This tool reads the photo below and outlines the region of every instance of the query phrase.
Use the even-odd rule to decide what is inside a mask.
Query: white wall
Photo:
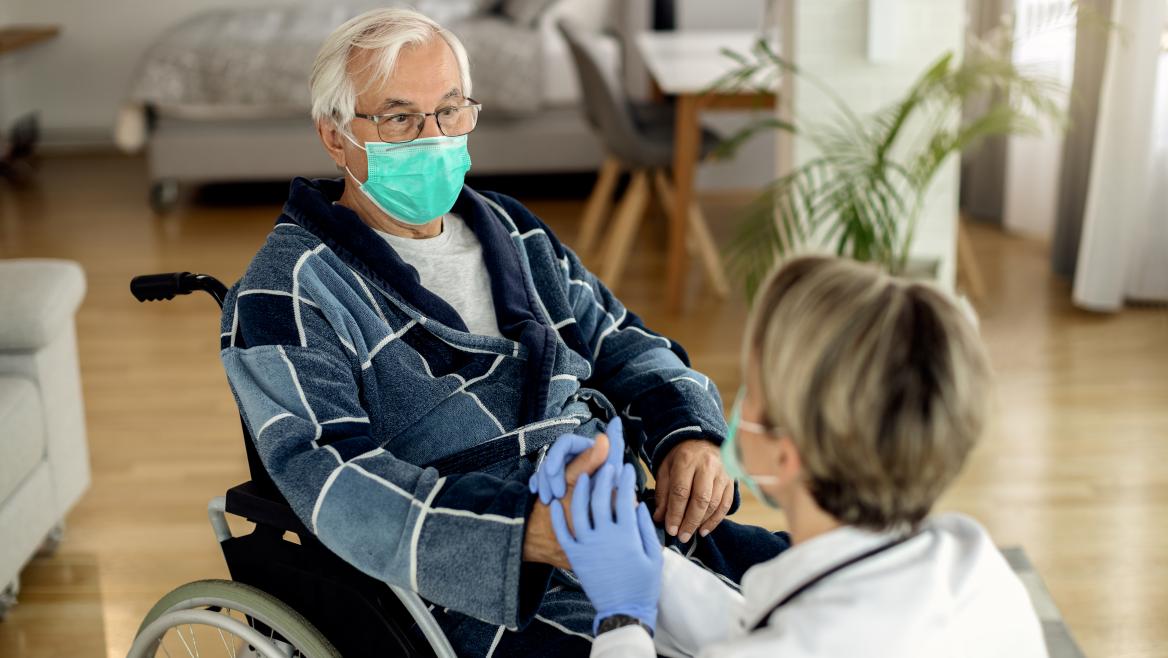
[[[828,83],[859,113],[872,112],[899,98],[928,65],[946,51],[962,49],[965,25],[965,0],[885,0],[881,4],[894,4],[894,43],[886,61],[874,63],[867,60],[867,11],[870,0],[795,0],[792,12],[794,43],[793,59],[798,65]],[[941,281],[949,286],[953,283],[956,220],[958,213],[958,163],[956,158],[939,171],[922,211],[913,248],[914,256],[941,258]],[[825,97],[803,84],[797,88],[793,98],[796,117],[827,117],[832,106]],[[795,141],[792,156],[796,163],[807,162],[814,154],[812,147],[804,142]]]
[[[227,6],[268,6],[291,3],[296,0],[43,0],[0,0],[0,16],[13,23],[48,23],[61,25],[62,34],[52,41],[6,56],[6,65],[0,77],[0,116],[14,117],[26,111],[39,108],[45,141],[49,143],[110,143],[116,110],[128,91],[136,63],[149,44],[164,30],[186,17],[205,9]]]

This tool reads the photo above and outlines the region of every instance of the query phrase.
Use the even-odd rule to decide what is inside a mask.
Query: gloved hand
[[[565,466],[576,457],[589,449],[595,444],[595,440],[577,435],[568,434],[560,437],[549,449],[536,473],[529,478],[529,490],[539,495],[540,503],[549,504],[553,500],[563,498],[567,489]],[[621,418],[616,416],[608,425],[606,432],[609,440],[609,451],[604,463],[619,468],[623,462],[624,449],[623,426]]]
[[[611,464],[604,464],[593,480],[586,474],[581,476],[571,502],[574,535],[568,528],[562,503],[558,499],[550,506],[553,530],[575,573],[597,611],[593,629],[595,633],[600,620],[616,614],[634,616],[653,630],[655,625],[662,578],[663,554],[651,517],[645,504],[637,502],[635,496],[635,473],[631,465],[624,465],[619,472],[619,487],[613,500],[613,486],[617,471]]]

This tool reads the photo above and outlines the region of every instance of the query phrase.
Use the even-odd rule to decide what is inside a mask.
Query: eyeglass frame
[[[436,125],[443,136],[452,137],[447,135],[438,117],[439,112],[451,109],[475,108],[476,112],[475,126],[469,132],[454,137],[470,134],[477,126],[477,113],[481,113],[482,104],[470,97],[466,97],[464,105],[442,107],[432,112],[402,112],[378,115],[354,112],[354,118],[359,118],[367,120],[374,124],[380,138],[381,137],[379,126],[383,121],[400,116],[422,116],[417,134],[412,138],[408,140],[392,142],[387,141],[384,143],[403,144],[417,140],[425,129],[427,117],[434,116]]]

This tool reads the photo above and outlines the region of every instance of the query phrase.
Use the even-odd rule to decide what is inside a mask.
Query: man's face
[[[442,107],[461,104],[464,98],[458,64],[453,52],[443,39],[436,37],[424,44],[404,47],[399,53],[392,75],[380,80],[378,52],[359,50],[349,62],[349,74],[358,92],[355,112],[376,115],[422,112],[433,112]],[[344,160],[353,175],[362,181],[366,178],[367,165],[365,151],[344,139]],[[359,143],[383,141],[372,121],[355,117],[349,128],[354,140]],[[426,119],[420,138],[442,136],[434,116]]]

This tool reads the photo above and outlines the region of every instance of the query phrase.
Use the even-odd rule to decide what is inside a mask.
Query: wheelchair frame
[[[269,593],[310,621],[344,656],[384,655],[396,649],[399,655],[440,658],[455,658],[456,655],[426,603],[416,593],[384,582],[364,574],[329,550],[303,525],[275,485],[261,461],[249,431],[241,416],[241,424],[251,480],[230,488],[225,495],[213,498],[208,505],[209,519],[233,580]],[[199,291],[207,292],[222,307],[228,287],[209,275],[176,272],[138,276],[131,281],[131,292],[140,302],[165,300]],[[225,515],[231,514],[255,523],[255,528],[249,534],[233,536]],[[421,637],[412,632],[415,625]]]

